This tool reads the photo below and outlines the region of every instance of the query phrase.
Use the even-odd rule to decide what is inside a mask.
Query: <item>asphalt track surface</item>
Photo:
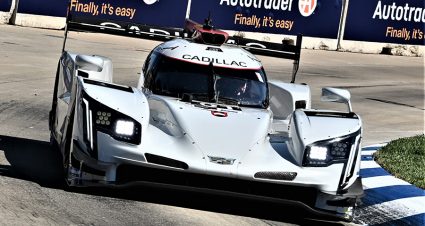
[[[143,186],[121,190],[109,189],[92,189],[68,190],[63,187],[60,176],[60,157],[49,149],[48,113],[51,103],[55,72],[62,45],[62,31],[47,30],[0,25],[0,224],[15,225],[80,225],[218,225],[288,225],[323,224],[323,221],[311,220],[318,217],[300,207],[287,205],[168,189]],[[419,134],[424,132],[424,58],[371,55],[325,51],[303,50],[297,82],[310,84],[312,91],[313,107],[318,108],[330,107],[340,108],[341,106],[320,103],[320,87],[327,86],[346,88],[351,92],[354,111],[362,117],[364,125],[363,145],[386,142],[396,138]],[[135,86],[145,57],[159,42],[98,34],[71,33],[69,41],[68,49],[75,52],[101,55],[110,57],[114,64],[114,82],[121,84]],[[291,62],[269,57],[259,57],[263,62],[269,78],[290,81]],[[360,221],[367,224],[367,218]]]

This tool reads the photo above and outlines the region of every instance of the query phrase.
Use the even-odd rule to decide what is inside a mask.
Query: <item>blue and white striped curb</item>
[[[360,205],[356,214],[355,222],[364,225],[425,225],[425,190],[416,187],[408,183],[393,176],[377,164],[373,159],[373,153],[387,144],[380,144],[362,148],[361,161],[361,167],[360,174],[362,178],[363,185],[365,192],[365,196],[362,200],[362,205]]]

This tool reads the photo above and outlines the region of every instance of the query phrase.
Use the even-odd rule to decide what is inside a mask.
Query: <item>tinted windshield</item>
[[[155,94],[171,96],[180,98],[185,94],[193,95],[193,99],[202,101],[253,107],[257,107],[266,108],[268,104],[267,97],[268,97],[266,79],[262,69],[236,69],[210,66],[190,63],[162,56],[159,60],[158,64],[152,75],[148,86]]]

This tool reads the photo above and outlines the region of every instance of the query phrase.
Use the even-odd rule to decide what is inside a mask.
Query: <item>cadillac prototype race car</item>
[[[360,117],[352,112],[349,91],[332,88],[323,88],[322,100],[347,104],[347,111],[311,110],[311,93],[308,85],[294,83],[301,49],[301,36],[297,37],[297,45],[283,46],[281,51],[265,50],[260,45],[239,47],[243,40],[228,37],[226,33],[215,29],[208,24],[202,25],[189,21],[186,30],[189,38],[178,38],[165,42],[154,48],[145,61],[137,87],[124,86],[113,83],[113,68],[111,60],[103,56],[85,55],[63,51],[58,64],[50,121],[52,143],[62,152],[65,178],[69,186],[110,185],[127,185],[133,182],[147,182],[155,184],[167,184],[182,188],[191,187],[230,194],[297,202],[318,212],[351,220],[357,200],[362,196],[363,190],[359,173],[362,126]],[[281,57],[295,60],[295,66],[291,83],[268,80],[261,61],[248,51],[260,53],[281,54]]]

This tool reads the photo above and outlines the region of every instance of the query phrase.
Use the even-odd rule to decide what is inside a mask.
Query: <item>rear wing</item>
[[[75,16],[69,11],[68,12],[66,22],[63,46],[62,51],[65,51],[68,32],[71,31],[97,32],[146,39],[165,41],[176,38],[193,39],[196,32],[201,30],[210,29],[215,33],[225,33],[224,31],[214,29],[211,24],[207,24],[201,25],[188,19],[187,18],[185,28],[169,28],[152,26],[148,25],[131,23],[119,21],[111,21],[99,20],[85,17]],[[302,36],[300,33],[297,37],[295,44],[289,43],[275,43],[263,41],[236,36],[226,36],[225,45],[234,45],[242,48],[254,54],[281,58],[286,59],[293,60],[293,67],[291,83],[295,82],[296,76],[299,68],[302,40]],[[206,22],[206,23],[210,22],[209,17]]]

